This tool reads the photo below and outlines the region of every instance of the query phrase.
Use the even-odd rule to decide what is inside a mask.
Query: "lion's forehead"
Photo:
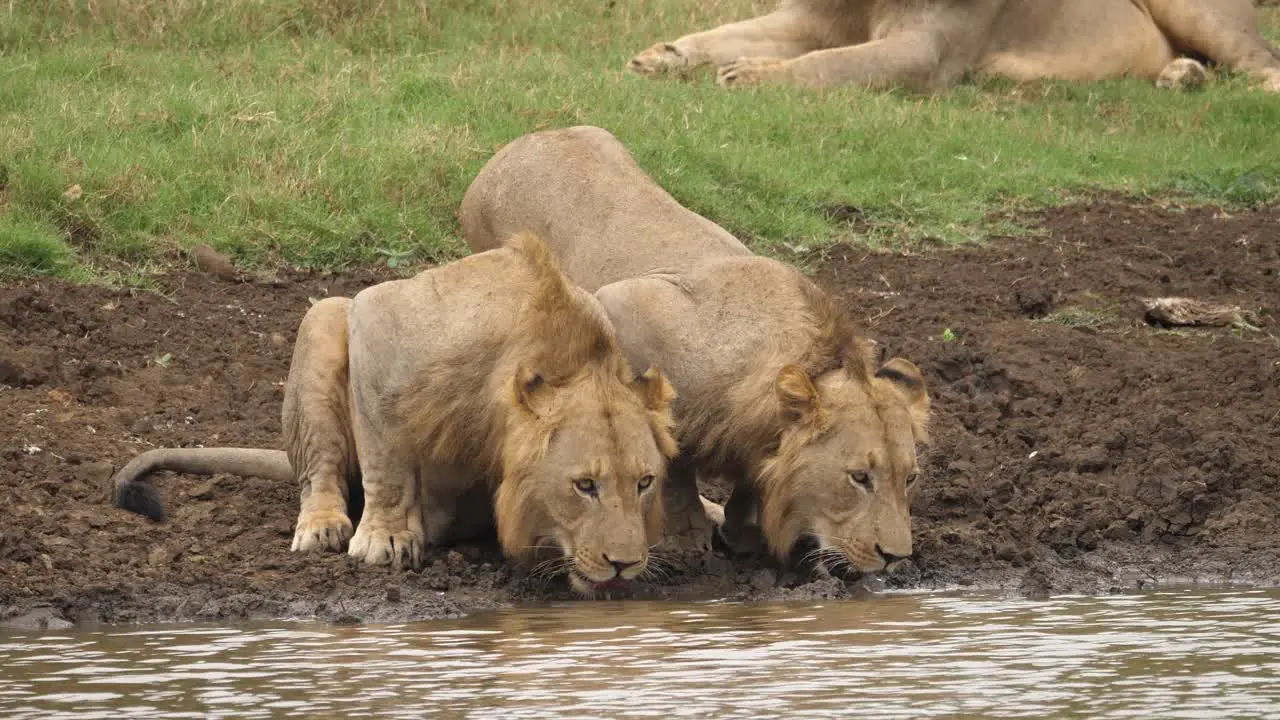
[[[870,408],[862,407],[840,415],[832,425],[834,436],[830,444],[834,451],[841,454],[843,461],[853,467],[865,467],[898,476],[904,475],[916,466],[915,438],[905,410],[887,409],[879,413]]]
[[[583,453],[577,459],[577,464],[581,469],[583,475],[603,480],[614,478],[636,478],[654,472],[653,463],[637,453],[611,452],[607,453]]]
[[[567,455],[566,460],[580,465],[583,472],[598,478],[607,478],[616,476],[635,477],[657,472],[661,462],[661,455],[647,419],[642,413],[600,405],[589,412],[579,413],[568,419],[559,433],[562,454]]]

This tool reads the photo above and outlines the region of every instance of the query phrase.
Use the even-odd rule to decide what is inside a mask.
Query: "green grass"
[[[993,229],[992,211],[1053,204],[1096,189],[1250,204],[1280,196],[1280,100],[1248,90],[1241,78],[1226,79],[1197,94],[1162,93],[1143,82],[963,86],[941,98],[858,91],[722,91],[705,72],[692,81],[641,79],[622,70],[627,57],[655,41],[769,8],[766,0],[529,0],[517,3],[442,0],[13,0],[0,4],[0,272],[87,276],[161,264],[177,250],[205,241],[246,266],[284,262],[332,268],[351,263],[436,261],[462,254],[455,212],[470,179],[500,145],[533,130],[586,123],[609,128],[631,148],[641,165],[687,206],[716,220],[759,249],[783,244],[802,251],[843,239],[874,243],[932,236],[951,242],[980,238]],[[857,225],[829,217],[830,207],[859,208]],[[1267,19],[1272,38],[1278,29],[1274,12]]]
[[[70,265],[70,251],[60,239],[56,228],[17,210],[0,214],[0,277],[7,274],[59,274],[68,270]]]

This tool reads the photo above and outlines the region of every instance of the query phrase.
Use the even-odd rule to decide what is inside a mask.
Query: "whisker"
[[[823,574],[829,577],[842,576],[858,571],[852,563],[847,552],[834,544],[823,549],[817,559],[821,562],[817,569]],[[848,544],[853,544],[845,538],[833,538],[834,540]]]
[[[823,547],[816,547],[801,557],[801,563],[815,558],[824,553],[827,549]]]
[[[561,556],[544,561],[538,564],[531,569],[530,574],[535,577],[547,578],[548,579],[560,574],[573,566],[573,559]]]
[[[552,558],[538,562],[533,566],[533,570],[536,571],[540,569],[554,564],[560,561],[560,558]]]
[[[821,574],[827,577],[832,577],[834,573],[838,572],[839,567],[846,562],[845,553],[837,547],[831,546],[823,547],[821,553],[819,553],[816,559],[817,568]]]
[[[657,555],[651,555],[648,561],[648,566],[653,567],[667,569],[673,569],[675,565],[674,561],[663,556]]]
[[[664,569],[656,567],[648,567],[637,576],[637,579],[649,580],[653,580],[661,582],[665,582],[670,579],[670,573]]]
[[[818,564],[822,558],[831,549],[823,547],[817,547],[804,555],[800,560],[801,564],[809,563]]]

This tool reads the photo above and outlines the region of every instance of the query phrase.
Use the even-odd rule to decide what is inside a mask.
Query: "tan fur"
[[[479,252],[494,246],[496,233],[524,226],[547,232],[547,243],[575,283],[595,291],[632,363],[660,363],[680,394],[675,403],[682,454],[671,468],[666,499],[671,542],[706,548],[710,517],[721,511],[697,496],[694,473],[733,477],[736,490],[723,512],[725,535],[738,538],[751,518],[757,518],[773,551],[784,556],[802,535],[816,536],[830,557],[868,571],[884,567],[886,557],[911,555],[906,479],[916,472],[915,444],[925,440],[929,401],[918,368],[900,358],[876,369],[870,342],[859,338],[842,306],[792,267],[754,255],[721,228],[679,205],[638,167],[618,140],[601,128],[581,127],[526,135],[507,146],[482,169],[465,196],[459,213],[469,246]],[[872,473],[874,488],[853,484],[850,471]]]
[[[362,291],[352,299],[330,298],[313,305],[300,326],[282,414],[288,460],[303,488],[293,550],[341,549],[370,563],[421,564],[423,545],[465,537],[495,524],[504,551],[511,557],[530,560],[542,547],[558,548],[575,587],[587,593],[600,583],[632,579],[645,570],[649,547],[661,537],[664,516],[661,495],[668,459],[678,451],[672,434],[674,390],[656,368],[635,377],[606,314],[591,295],[567,282],[541,239],[522,233],[500,248]],[[117,497],[130,497],[146,471],[194,469],[192,452],[172,450],[163,463],[137,461],[117,478]],[[348,510],[352,487],[363,491],[364,511],[353,532]],[[279,475],[281,463],[260,451],[240,450],[272,463],[262,469]],[[227,470],[205,462],[200,472]],[[254,468],[242,463],[234,469],[252,474]]]
[[[1250,75],[1267,91],[1280,91],[1280,53],[1260,35],[1258,14],[1249,0],[786,0],[774,12],[654,45],[629,61],[630,70],[644,74],[686,71],[702,65],[717,65],[717,83],[728,86],[786,83],[810,87],[857,85],[875,88],[899,86],[925,92],[945,90],[969,74],[999,76],[1021,81],[1048,78],[1081,81],[1133,76],[1155,81],[1161,87],[1198,87],[1205,70],[1196,59],[1178,57],[1190,54]]]

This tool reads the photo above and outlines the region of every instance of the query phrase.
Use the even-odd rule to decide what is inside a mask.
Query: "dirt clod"
[[[777,580],[777,576],[774,570],[765,568],[758,570],[751,575],[750,580],[750,585],[757,590],[765,590],[774,586]]]
[[[199,244],[192,249],[191,254],[197,268],[203,272],[224,281],[233,282],[239,279],[239,274],[230,260],[206,244]]]
[[[1093,446],[1082,451],[1078,457],[1076,463],[1076,468],[1079,473],[1099,473],[1108,469],[1110,465],[1110,461],[1106,450],[1099,446]]]
[[[1015,291],[1015,299],[1022,314],[1030,318],[1039,318],[1047,315],[1053,310],[1053,293],[1050,288],[1038,285],[1021,287]]]

